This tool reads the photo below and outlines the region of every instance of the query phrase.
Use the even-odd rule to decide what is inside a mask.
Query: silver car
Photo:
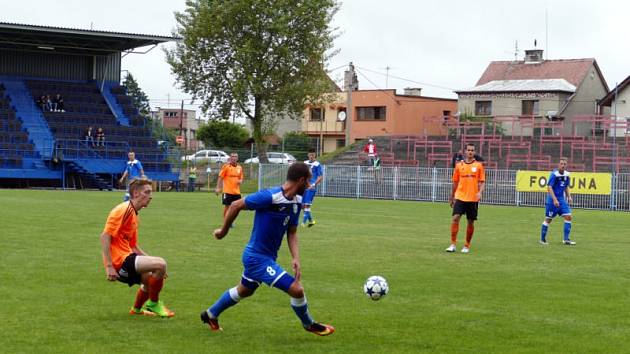
[[[217,162],[226,163],[229,159],[229,155],[223,151],[219,150],[200,150],[194,154],[182,157],[181,160],[184,161],[193,161],[197,163],[202,162],[219,163]]]
[[[277,164],[291,164],[295,162],[296,158],[292,155],[288,153],[276,152],[267,152],[267,156],[270,163]],[[244,163],[248,164],[251,163],[255,164],[259,163],[259,157],[255,157],[250,159],[245,160]]]

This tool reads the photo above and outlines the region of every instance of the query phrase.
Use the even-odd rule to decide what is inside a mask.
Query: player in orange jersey
[[[131,287],[135,284],[140,284],[133,307],[129,314],[156,315],[162,317],[171,317],[175,314],[164,306],[159,299],[159,294],[162,288],[167,269],[167,265],[164,259],[147,255],[137,244],[138,210],[148,206],[152,198],[152,181],[145,178],[132,180],[129,185],[131,199],[118,205],[109,213],[105,227],[100,237],[102,248],[103,260],[108,281],[119,281],[127,284]]]
[[[467,220],[466,241],[464,246],[460,251],[467,254],[470,250],[470,243],[472,239],[474,231],[474,223],[477,218],[478,210],[478,203],[484,190],[485,174],[482,163],[475,160],[475,146],[472,144],[466,144],[466,156],[464,160],[457,163],[454,169],[452,193],[449,199],[450,206],[453,208],[452,216],[451,235],[451,245],[445,250],[448,252],[455,252],[460,219],[463,214],[466,214]]]
[[[223,214],[224,218],[230,205],[235,201],[241,199],[240,185],[242,184],[244,176],[242,167],[238,163],[238,154],[233,151],[230,155],[229,163],[223,165],[219,174],[215,191],[216,194],[223,192],[222,201],[224,208]]]

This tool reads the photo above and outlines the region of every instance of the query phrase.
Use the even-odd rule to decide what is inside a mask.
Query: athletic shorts
[[[286,292],[295,280],[295,278],[288,273],[270,257],[255,255],[248,253],[243,253],[242,260],[244,267],[243,276],[242,274],[241,284],[251,290],[256,290],[261,283],[264,283],[271,287],[275,287]]]
[[[553,218],[558,215],[562,216],[571,215],[571,209],[564,199],[563,201],[559,201],[560,206],[556,207],[554,206],[553,202],[550,202],[546,203],[545,212],[545,217],[549,218]]]
[[[302,203],[306,205],[312,205],[313,200],[317,192],[317,190],[315,189],[306,189],[303,196]]]
[[[128,284],[130,287],[136,284],[141,284],[141,274],[136,271],[136,265],[135,265],[137,254],[131,252],[125,259],[121,267],[118,271],[118,281]]]
[[[232,204],[234,202],[242,198],[240,194],[230,194],[224,193],[222,197],[222,204],[226,206],[228,206]]]
[[[478,202],[468,202],[459,200],[455,200],[455,202],[453,206],[453,210],[452,215],[461,215],[466,214],[467,220],[477,220],[478,212]]]

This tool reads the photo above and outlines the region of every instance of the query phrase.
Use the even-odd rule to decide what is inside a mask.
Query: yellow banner
[[[610,173],[597,173],[575,172],[570,172],[570,182],[569,186],[572,194],[588,194],[609,195],[611,192],[611,179],[612,177]],[[551,173],[550,171],[517,171],[516,180],[516,187],[518,192],[546,192],[548,179]]]

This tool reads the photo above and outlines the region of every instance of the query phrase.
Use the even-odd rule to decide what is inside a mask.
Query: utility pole
[[[344,85],[347,92],[346,109],[345,132],[345,145],[348,146],[352,143],[350,138],[351,128],[351,123],[353,118],[352,95],[352,91],[357,90],[358,88],[358,81],[357,76],[354,70],[354,65],[350,61],[348,70],[344,72]]]
[[[184,100],[181,101],[180,116],[180,136],[183,136],[184,140],[184,147],[185,151],[188,151],[188,140],[185,133],[184,132],[183,124],[184,116]]]

